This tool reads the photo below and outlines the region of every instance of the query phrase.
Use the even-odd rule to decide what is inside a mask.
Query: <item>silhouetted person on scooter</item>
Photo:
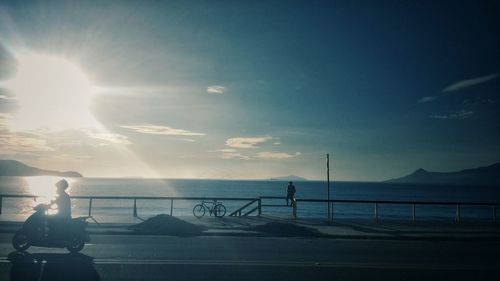
[[[62,180],[56,183],[57,191],[57,197],[49,204],[39,204],[33,208],[36,212],[31,214],[22,225],[21,229],[17,230],[12,240],[12,244],[15,249],[19,251],[26,251],[30,246],[34,246],[54,248],[67,248],[72,254],[81,251],[85,245],[85,243],[90,241],[86,228],[88,224],[86,220],[88,217],[71,218],[71,203],[69,195],[65,191],[69,186],[67,180]],[[58,212],[53,215],[48,215],[49,207],[57,203]],[[43,280],[62,280],[64,279],[43,278]],[[37,275],[37,279],[42,278]],[[69,280],[65,277],[64,280]]]
[[[70,186],[66,180],[62,179],[55,184],[57,188],[57,195],[55,200],[51,201],[50,205],[56,204],[58,212],[54,215],[48,216],[48,220],[50,229],[49,234],[52,238],[64,238],[64,235],[66,227],[71,221],[71,205],[70,196],[64,191]]]

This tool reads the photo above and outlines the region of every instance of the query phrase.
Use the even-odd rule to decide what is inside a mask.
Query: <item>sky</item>
[[[489,165],[500,161],[500,4],[496,1],[10,1],[0,0],[0,159],[14,159],[37,167],[59,170],[76,170],[89,177],[135,177],[263,179],[291,174],[321,181],[326,177],[325,157],[330,154],[332,179],[352,181],[377,181],[402,176],[420,168],[442,172]]]

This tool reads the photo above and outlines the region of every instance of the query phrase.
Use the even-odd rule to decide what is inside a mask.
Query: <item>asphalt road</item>
[[[193,237],[93,235],[91,244],[87,245],[80,255],[71,255],[64,249],[30,248],[27,254],[22,255],[14,251],[10,243],[12,234],[0,234],[0,280],[189,280],[376,280],[497,280],[500,275],[500,241],[418,241],[362,240],[307,238],[235,237]],[[6,259],[10,254],[11,260]]]

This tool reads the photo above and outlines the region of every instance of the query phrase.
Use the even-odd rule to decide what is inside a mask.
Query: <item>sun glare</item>
[[[37,201],[32,203],[35,205],[41,203],[47,204],[51,202],[56,196],[56,188],[55,183],[61,179],[60,177],[48,176],[37,176],[33,177],[25,177],[29,190],[29,194],[32,194],[38,196]],[[78,180],[72,179],[65,179],[69,181],[70,187],[66,191],[67,193],[71,193],[71,186]],[[51,214],[57,213],[57,210],[54,209],[54,205],[53,208],[48,212]]]
[[[31,53],[16,57],[17,63],[15,75],[3,85],[14,93],[19,105],[19,110],[13,117],[11,121],[12,129],[24,130],[41,128],[56,129],[70,129],[84,127],[96,127],[96,121],[90,112],[89,107],[97,89],[77,65],[65,59],[58,57]]]

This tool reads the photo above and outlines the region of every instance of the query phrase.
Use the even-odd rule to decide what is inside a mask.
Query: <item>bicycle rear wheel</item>
[[[203,217],[206,211],[204,206],[202,204],[198,204],[194,206],[193,210],[193,214],[196,218],[200,218]]]
[[[226,210],[225,206],[221,204],[218,204],[214,206],[214,215],[217,217],[222,217],[226,214]]]

